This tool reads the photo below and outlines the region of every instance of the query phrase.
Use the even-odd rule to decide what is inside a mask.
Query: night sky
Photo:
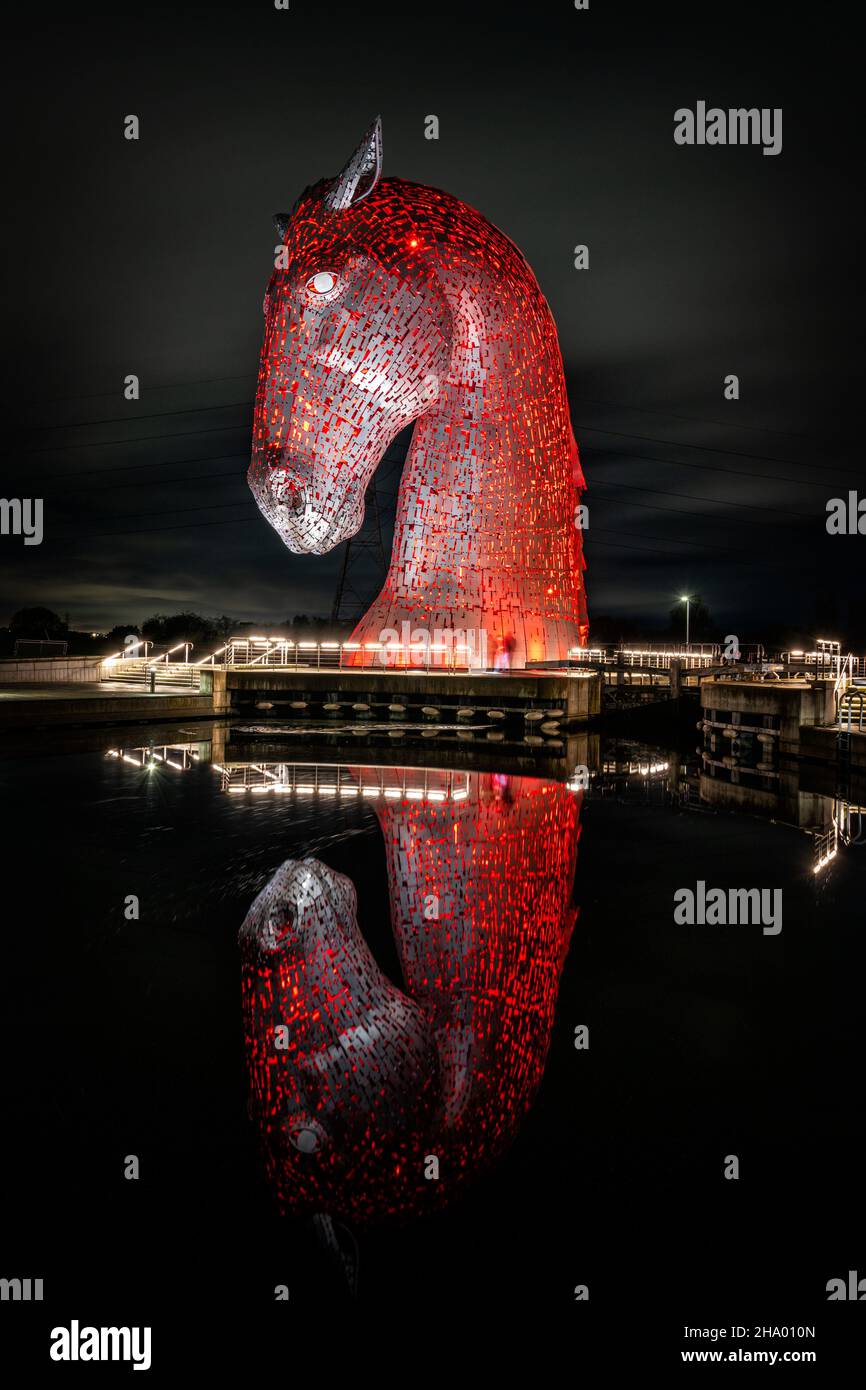
[[[627,7],[603,0],[578,13],[570,0],[396,6],[292,0],[289,12],[241,1],[209,6],[41,7],[15,25],[6,89],[7,450],[2,494],[45,498],[45,538],[41,547],[2,537],[2,624],[21,606],[47,605],[87,630],[185,609],[268,623],[330,611],[343,547],[323,558],[292,556],[256,510],[245,481],[265,288],[273,261],[272,213],[290,207],[304,186],[338,171],[376,112],[383,114],[384,173],[443,188],[477,207],[516,242],[535,271],[558,325],[591,520],[586,542],[589,615],[663,624],[678,593],[700,593],[725,633],[756,639],[776,626],[802,637],[837,635],[865,648],[863,537],[826,535],[826,500],[866,484],[855,435],[860,403],[860,125],[847,96],[860,88],[852,39],[815,10],[800,28],[785,5],[661,6]],[[682,148],[674,143],[674,110],[701,101],[722,107],[783,107],[783,152],[774,158],[753,147]],[[142,399],[124,401],[123,377],[140,375]],[[122,138],[127,113],[142,120],[138,143]],[[575,244],[589,245],[590,271],[573,269]],[[740,376],[740,401],[723,399],[726,374]],[[424,117],[439,116],[440,140],[424,139]]]

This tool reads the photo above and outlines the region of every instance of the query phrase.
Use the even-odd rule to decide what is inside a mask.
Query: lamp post
[[[680,601],[686,603],[686,646],[688,649],[689,643],[689,633],[690,611],[690,601],[692,596],[687,595],[681,597]]]

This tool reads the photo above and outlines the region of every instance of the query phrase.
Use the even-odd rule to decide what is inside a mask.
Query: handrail
[[[253,666],[261,662],[265,661],[270,652],[280,645],[279,642],[276,642],[265,649],[265,651],[253,660],[246,664]]]
[[[858,718],[857,731],[862,733],[864,726],[864,713],[866,713],[866,690],[849,686],[842,696],[847,695],[847,733],[852,732],[853,707],[855,699],[858,704]],[[838,712],[838,721],[841,727],[841,708]]]
[[[455,643],[456,630],[442,634],[446,640],[364,642],[264,636],[230,637],[219,647],[193,663],[199,667],[220,665],[255,666],[280,665],[369,669],[390,666],[418,670],[461,670],[486,669],[490,663],[471,643]],[[666,643],[611,644],[570,648],[562,664],[666,671],[673,660],[681,662],[684,672],[706,670],[725,663],[719,643],[691,643],[687,646],[675,641]],[[804,669],[833,682],[837,702],[848,687],[866,671],[866,660],[853,655],[822,650],[814,652],[783,652],[778,659],[785,668],[795,657]],[[760,644],[744,645],[740,662],[730,663],[731,674],[746,673],[758,659],[765,660]],[[184,641],[148,662],[152,666],[171,663],[173,653],[185,648],[183,661],[189,662],[194,643]],[[110,663],[120,658],[132,659],[129,649],[103,660]],[[143,639],[136,646],[147,651],[151,639]]]
[[[214,667],[216,657],[228,649],[228,643],[216,651],[195,664],[200,666],[208,664]]]
[[[179,643],[174,647],[168,650],[160,656],[152,660],[149,664],[151,668],[164,661],[168,666],[170,654],[184,647],[185,651],[184,664],[188,663],[189,653],[195,644],[187,641]]]
[[[837,711],[841,700],[853,677],[853,655],[849,653],[845,658],[840,659],[837,676],[834,685],[834,695]]]

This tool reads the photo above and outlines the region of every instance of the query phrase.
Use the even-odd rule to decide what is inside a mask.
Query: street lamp
[[[690,609],[690,603],[692,596],[687,595],[681,597],[680,601],[686,603],[686,646],[689,647],[689,631]]]

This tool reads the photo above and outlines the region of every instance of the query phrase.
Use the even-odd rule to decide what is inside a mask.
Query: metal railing
[[[458,671],[472,669],[472,649],[468,643],[389,642],[359,643],[332,641],[295,640],[283,638],[232,639],[196,664],[200,667],[263,667],[298,669],[402,669]]]
[[[717,644],[690,644],[688,648],[665,646],[598,648],[572,648],[569,652],[569,660],[593,665],[618,666],[656,670],[669,670],[672,660],[680,661],[684,669],[704,669],[720,663],[723,649]]]
[[[359,797],[375,800],[409,800],[438,802],[466,800],[469,794],[471,774],[464,772],[417,768],[275,762],[213,763],[214,771],[220,775],[222,792],[230,793],[317,795],[325,797]]]
[[[366,642],[263,636],[232,638],[194,663],[196,670],[205,667],[267,667],[314,670],[343,669],[441,671],[489,670],[494,664],[470,642],[452,640],[452,634],[445,634],[446,640]],[[784,651],[769,661],[762,643],[742,647],[738,661],[732,662],[721,643],[673,643],[572,647],[561,666],[667,672],[676,660],[684,673],[723,667],[747,675],[753,666],[782,675],[791,667],[809,677],[834,680],[838,700],[844,688],[866,679],[866,658],[840,652],[837,644],[822,643],[813,651]],[[150,667],[192,663],[193,643],[186,640],[148,660]],[[107,663],[125,667],[144,658],[135,653],[153,646],[149,639],[145,639],[108,659]],[[530,662],[530,666],[555,667],[556,662]]]
[[[180,773],[187,771],[201,761],[198,743],[180,743],[182,744],[140,745],[130,748],[113,748],[106,750],[106,758],[120,761],[140,769],[162,765]]]
[[[150,665],[154,666],[160,663],[169,664],[169,658],[177,651],[184,650],[184,655],[182,659],[184,664],[189,664],[189,655],[194,646],[193,642],[183,641],[172,648],[168,649],[158,657],[150,659]],[[178,662],[172,664],[180,664],[180,658]]]
[[[833,819],[839,841],[847,847],[866,845],[866,825],[863,820],[866,815],[866,807],[851,803],[843,798],[837,798],[834,802]]]
[[[864,731],[864,717],[866,717],[866,688],[848,686],[837,699],[837,725],[848,733]],[[854,721],[854,714],[856,706],[856,725]]]
[[[782,651],[779,658],[784,665],[798,667],[816,678],[838,680],[843,671],[847,672],[848,681],[854,680],[866,674],[866,658],[853,654],[819,647],[811,651],[790,649]]]
[[[118,661],[108,666],[103,674],[108,681],[139,686],[146,690],[152,688],[179,687],[196,691],[200,689],[201,669],[197,666],[182,662],[172,663],[159,661],[153,662],[144,658],[133,658],[123,661]]]
[[[813,867],[813,873],[817,874],[830,862],[837,857],[838,849],[838,829],[835,819],[828,829],[814,834],[814,847],[815,857]]]

